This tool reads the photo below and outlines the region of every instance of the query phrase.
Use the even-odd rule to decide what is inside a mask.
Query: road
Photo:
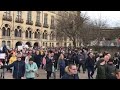
[[[36,77],[36,79],[46,79],[46,71],[41,69],[39,71],[39,77]],[[88,79],[87,74],[87,72],[83,74],[82,72],[80,73],[79,74],[79,78],[82,79]],[[12,73],[6,72],[5,73],[5,79],[14,79],[12,77]],[[59,76],[59,71],[57,71],[56,75],[56,79],[60,79]],[[96,71],[93,77],[94,79],[96,75],[96,74]],[[52,80],[53,78],[53,74],[51,78]]]

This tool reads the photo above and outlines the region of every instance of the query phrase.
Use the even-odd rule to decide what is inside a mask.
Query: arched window
[[[37,38],[37,32],[34,33],[34,38]]]
[[[37,37],[38,35],[38,39],[40,39],[40,33],[39,31]]]
[[[8,28],[7,31],[7,36],[10,36],[10,28]]]
[[[45,45],[44,41],[43,43],[43,47]]]
[[[42,37],[43,35],[43,39],[45,39],[45,34],[44,31]]]
[[[18,31],[19,30],[15,29],[15,37],[19,36],[18,35]]]
[[[29,31],[29,38],[32,38],[32,31]]]
[[[22,37],[22,30],[20,28],[19,33],[19,37]]]
[[[45,36],[45,38],[46,40],[48,35],[46,31]]]
[[[6,34],[6,30],[4,26],[2,29],[2,36],[5,36]]]
[[[25,33],[26,37],[27,39],[28,37],[28,31],[27,29]]]

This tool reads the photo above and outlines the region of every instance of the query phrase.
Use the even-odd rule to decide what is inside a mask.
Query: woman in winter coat
[[[60,74],[60,78],[64,75],[65,69],[65,64],[64,55],[62,53],[59,58],[59,62]]]
[[[61,79],[79,79],[78,73],[77,70],[77,66],[73,64],[71,64],[65,68],[65,72],[66,72],[62,77]]]
[[[26,78],[27,79],[35,79],[35,75],[37,70],[38,70],[37,64],[34,62],[33,61],[32,57],[31,59],[30,57],[29,61],[30,62],[25,65],[26,71],[26,76],[25,74]]]

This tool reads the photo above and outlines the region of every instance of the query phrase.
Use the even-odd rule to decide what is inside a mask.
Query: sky
[[[100,17],[100,15],[102,19],[107,21],[107,24],[111,27],[120,27],[120,11],[81,11],[82,13],[86,13],[86,15],[90,17],[90,19],[94,20]]]

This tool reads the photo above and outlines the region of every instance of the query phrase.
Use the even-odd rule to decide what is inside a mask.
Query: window
[[[26,38],[28,38],[28,30],[26,30]]]
[[[48,14],[44,14],[44,24],[46,25],[47,24],[47,20]]]
[[[47,35],[48,36],[46,31],[44,39],[47,39]]]
[[[2,46],[6,45],[6,42],[4,41],[2,41]]]
[[[46,42],[46,46],[47,48],[47,44]]]
[[[2,36],[6,36],[6,30],[4,26],[2,29]]]
[[[7,24],[6,23],[2,29],[2,36],[10,36],[10,26]]]
[[[54,47],[54,43],[52,43],[52,47]]]
[[[28,21],[32,21],[32,11],[28,11],[27,15],[27,19]]]
[[[22,37],[22,30],[20,28],[19,33],[19,37]]]
[[[8,28],[7,31],[7,36],[10,36],[10,28]]]
[[[43,43],[43,47],[45,45],[44,41]]]
[[[40,11],[37,11],[36,22],[39,23],[40,21]]]
[[[18,19],[22,19],[22,11],[17,11],[17,17]]]
[[[33,32],[29,31],[29,38],[32,38],[32,33]]]
[[[34,38],[37,38],[37,32],[34,33]]]
[[[43,34],[43,40],[45,36],[45,35],[44,31]]]
[[[11,42],[9,41],[7,41],[7,46],[9,46],[10,48]]]
[[[54,26],[54,16],[51,16],[51,25]]]
[[[19,36],[18,35],[18,31],[19,30],[15,29],[15,37]]]
[[[7,16],[11,16],[11,11],[5,11],[5,15]]]
[[[38,39],[40,39],[40,32],[38,32]]]

